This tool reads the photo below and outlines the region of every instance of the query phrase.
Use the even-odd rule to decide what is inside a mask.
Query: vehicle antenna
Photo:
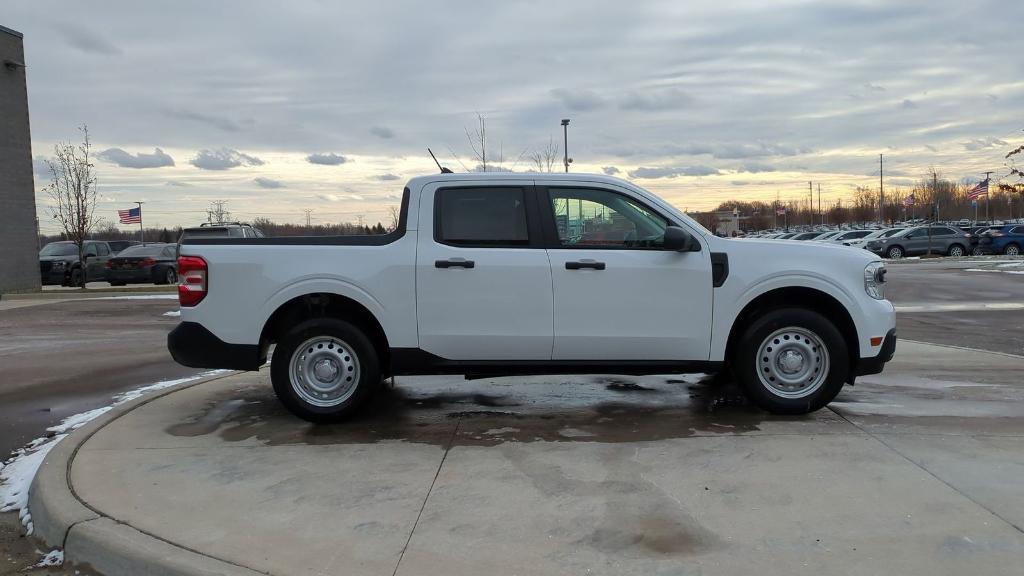
[[[432,151],[429,147],[427,149],[433,159],[439,168],[442,173],[453,173],[453,171],[441,165]]]

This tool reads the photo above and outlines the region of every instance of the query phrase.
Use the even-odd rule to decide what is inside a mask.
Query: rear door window
[[[484,187],[480,188],[453,188],[439,189],[435,196],[435,240],[441,243],[467,247],[523,247],[529,245],[529,238],[524,188],[515,187]]]

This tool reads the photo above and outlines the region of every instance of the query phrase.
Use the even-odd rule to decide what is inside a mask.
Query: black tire
[[[846,342],[839,330],[826,318],[817,312],[800,308],[780,308],[763,313],[748,325],[738,341],[730,359],[733,371],[740,385],[752,403],[764,410],[777,414],[804,414],[820,409],[832,401],[842,388],[849,375],[849,354]],[[769,372],[769,368],[764,365],[766,356],[762,357],[762,345],[770,346],[767,350],[772,351],[770,337],[780,332],[792,330],[804,333],[818,340],[827,354],[822,354],[809,338],[806,344],[799,344],[815,351],[807,357],[814,358],[815,362],[808,361],[810,367],[827,364],[824,377],[806,391],[793,389],[788,397],[761,379],[761,371]],[[789,343],[775,340],[779,350],[788,350]],[[812,378],[817,378],[815,371],[806,373]],[[793,343],[799,343],[799,338],[793,338]]]
[[[1003,253],[1006,255],[1011,255],[1016,256],[1020,255],[1021,251],[1019,245],[1015,243],[1009,243],[1004,249]]]
[[[947,255],[951,257],[963,257],[966,253],[966,249],[960,244],[952,244],[947,251]]]
[[[109,284],[113,287],[121,287],[126,285],[126,282],[122,281],[109,281]]]
[[[81,268],[76,268],[71,271],[70,280],[70,286],[75,287],[82,287],[83,283],[82,271]]]
[[[886,254],[888,258],[893,259],[897,259],[902,258],[905,254],[901,246],[892,246],[887,249]]]
[[[974,256],[979,256],[983,255],[983,251],[980,248],[976,247],[972,249],[971,254]]]
[[[379,387],[381,380],[378,353],[370,340],[360,328],[346,321],[330,318],[319,318],[305,321],[294,327],[279,341],[272,357],[271,378],[276,395],[288,410],[302,419],[315,423],[331,423],[341,421],[351,416]],[[338,354],[350,353],[355,362],[357,377],[352,385],[345,385],[345,390],[350,390],[344,400],[329,406],[322,406],[312,403],[295,388],[303,389],[298,380],[293,387],[291,368],[291,363],[298,347],[315,338],[328,339],[339,344]],[[344,353],[340,352],[343,346],[347,348]],[[326,355],[327,350],[321,346]]]
[[[164,279],[166,283],[172,285],[177,284],[178,281],[176,272],[173,267],[168,267],[164,274]]]

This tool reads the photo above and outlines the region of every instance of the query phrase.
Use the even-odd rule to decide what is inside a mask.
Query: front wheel
[[[964,247],[958,244],[954,244],[949,248],[948,252],[948,256],[953,257],[960,257],[964,255],[965,252]]]
[[[828,319],[814,311],[798,308],[783,308],[770,311],[755,319],[746,329],[740,339],[731,360],[736,377],[751,401],[768,412],[780,414],[802,414],[814,411],[828,404],[839,392],[848,376],[849,360],[846,342],[838,330]]]
[[[903,257],[904,253],[902,248],[898,246],[893,246],[888,249],[887,254],[888,258],[893,259],[898,259]]]
[[[1006,246],[1004,250],[1004,255],[1016,256],[1020,255],[1020,248],[1017,244],[1011,243]]]
[[[349,417],[377,388],[381,380],[378,356],[372,343],[359,328],[345,321],[329,318],[320,318],[306,321],[293,328],[279,341],[272,358],[271,377],[275,393],[288,410],[297,416],[313,423],[337,422]]]

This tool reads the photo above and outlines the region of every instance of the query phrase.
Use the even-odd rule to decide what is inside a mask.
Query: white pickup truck
[[[387,376],[419,374],[463,374],[467,377],[569,373],[656,374],[731,371],[753,403],[773,413],[805,413],[826,406],[855,376],[880,372],[893,355],[896,341],[894,307],[884,297],[885,267],[879,258],[864,250],[820,244],[716,237],[673,206],[629,182],[604,176],[575,174],[444,174],[416,177],[405,187],[397,229],[385,235],[316,237],[188,238],[180,245],[179,288],[182,322],[168,336],[169,351],[178,362],[190,367],[258,370],[272,345],[271,379],[278,398],[296,415],[314,422],[336,421],[353,413]]]

